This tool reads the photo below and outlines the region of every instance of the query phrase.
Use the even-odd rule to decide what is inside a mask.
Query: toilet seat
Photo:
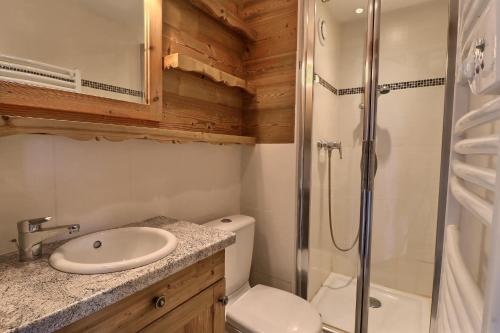
[[[281,290],[261,285],[258,285],[252,288],[226,309],[226,321],[229,325],[238,330],[245,333],[322,333],[322,326],[320,316],[318,312],[308,302],[297,296]]]

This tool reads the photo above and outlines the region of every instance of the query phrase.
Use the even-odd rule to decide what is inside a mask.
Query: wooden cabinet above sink
[[[229,143],[252,144],[256,142],[269,143],[290,143],[294,141],[297,16],[298,2],[265,0],[250,1],[194,0],[144,0],[147,38],[145,58],[144,103],[137,103],[5,81],[0,80],[0,136],[27,133],[63,135],[80,139],[104,138],[116,141],[141,138],[170,142],[198,141],[225,144]]]

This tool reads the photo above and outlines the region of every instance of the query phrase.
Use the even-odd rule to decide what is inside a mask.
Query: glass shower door
[[[359,234],[359,216],[361,180],[360,165],[362,153],[364,71],[368,8],[367,1],[337,0],[333,1],[315,0],[314,63],[314,75],[312,112],[310,112],[311,138],[308,144],[311,156],[310,171],[309,240],[309,265],[307,289],[307,297],[321,313],[325,327],[335,331],[354,332],[356,317],[356,291],[358,282]]]
[[[447,57],[448,1],[437,0],[398,2],[381,0],[379,66],[379,93],[377,101],[377,129],[376,150],[378,165],[374,186],[372,242],[371,251],[370,296],[378,302],[369,309],[369,332],[397,332],[418,333],[429,332],[430,313],[433,285],[443,124]]]
[[[298,293],[309,299],[321,314],[325,329],[334,332],[429,332],[437,210],[446,61],[448,2],[441,0],[404,1],[394,0],[314,0],[314,15],[309,12],[307,28],[315,27],[307,37],[314,40],[313,54],[305,60],[305,106],[299,120],[299,139],[303,146],[299,153],[300,203],[299,214]]]

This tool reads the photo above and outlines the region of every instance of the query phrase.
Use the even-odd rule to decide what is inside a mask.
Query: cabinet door
[[[219,252],[184,269],[151,286],[70,325],[61,329],[58,333],[107,333],[111,332],[128,333],[134,333],[142,329],[188,302],[194,297],[198,296],[206,290],[212,290],[213,296],[211,304],[224,295],[225,290],[224,277],[225,258],[224,251]],[[215,323],[222,323],[215,326],[214,331],[222,333],[224,322],[224,306],[218,303],[214,308]],[[165,304],[159,308],[155,308],[153,300],[160,296],[165,296]],[[222,325],[222,329],[218,328],[218,325]]]
[[[142,333],[224,333],[224,304],[219,300],[224,296],[225,286],[224,280],[221,280],[160,318],[140,331]]]

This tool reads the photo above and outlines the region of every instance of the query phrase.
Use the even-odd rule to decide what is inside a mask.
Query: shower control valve
[[[340,160],[341,159],[343,158],[342,149],[342,142],[340,141],[325,141],[321,140],[319,141],[318,141],[317,145],[320,150],[326,150],[330,155],[334,149],[339,151]]]

